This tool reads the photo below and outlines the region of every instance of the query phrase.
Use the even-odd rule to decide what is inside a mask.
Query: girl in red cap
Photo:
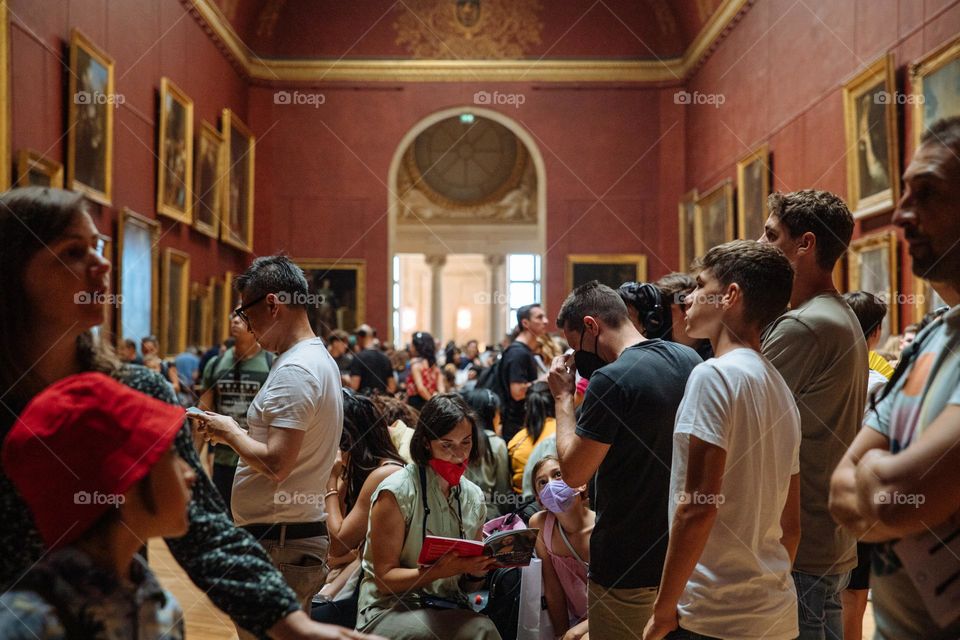
[[[183,535],[188,530],[187,507],[196,473],[177,453],[172,443],[183,422],[184,410],[136,392],[101,373],[84,373],[66,378],[45,389],[30,402],[6,438],[3,451],[3,467],[25,501],[50,552],[18,581],[16,590],[0,595],[0,637],[6,638],[173,639],[183,638],[182,612],[172,595],[162,589],[138,551],[150,537]]]

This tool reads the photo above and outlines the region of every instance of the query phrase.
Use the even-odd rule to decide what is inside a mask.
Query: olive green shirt
[[[837,575],[851,570],[857,565],[856,538],[833,520],[828,509],[830,479],[840,460],[854,439],[862,423],[866,399],[868,372],[868,353],[859,322],[848,304],[836,293],[828,293],[816,296],[779,317],[766,331],[762,347],[763,354],[778,370],[792,391],[801,419],[800,473],[801,491],[801,539],[793,569],[813,575]]]
[[[428,466],[426,472],[427,491],[430,510],[427,522],[427,535],[456,538],[460,536],[459,514],[462,513],[464,539],[477,539],[485,521],[486,509],[481,489],[466,477],[462,478],[459,487],[451,489],[449,497],[444,496],[438,481],[439,476]],[[369,524],[362,562],[362,580],[360,588],[356,629],[362,630],[400,602],[403,609],[416,608],[419,594],[424,593],[442,598],[466,602],[466,598],[459,585],[459,575],[435,580],[417,591],[401,597],[379,591],[374,580],[372,548]],[[382,481],[371,496],[371,512],[382,492],[393,493],[405,521],[404,541],[399,560],[401,568],[417,568],[423,537],[423,507],[418,466],[411,463]],[[456,501],[459,494],[459,509]]]

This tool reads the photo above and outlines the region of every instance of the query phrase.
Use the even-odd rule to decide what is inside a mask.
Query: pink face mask
[[[554,513],[560,513],[568,511],[574,504],[579,493],[578,490],[570,487],[561,479],[555,479],[548,482],[540,491],[539,497],[541,502],[545,508]]]

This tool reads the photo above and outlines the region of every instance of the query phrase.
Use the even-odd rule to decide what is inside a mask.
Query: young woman
[[[589,509],[586,487],[571,488],[563,482],[558,459],[554,456],[546,456],[534,466],[535,488],[539,502],[546,510],[532,515],[529,526],[540,530],[536,545],[537,556],[542,560],[543,588],[554,633],[565,640],[574,640],[587,637],[587,574],[590,540],[595,521],[595,513]]]
[[[540,381],[532,384],[527,391],[525,405],[525,427],[515,434],[508,444],[508,449],[512,471],[512,481],[514,492],[522,493],[523,474],[525,466],[534,448],[543,439],[556,434],[556,423],[554,399],[546,382]]]
[[[353,628],[356,621],[358,591],[355,584],[361,566],[357,551],[364,541],[368,525],[371,495],[380,483],[405,465],[389,436],[386,420],[371,400],[348,389],[343,389],[344,417],[340,446],[340,457],[331,472],[324,497],[327,514],[327,526],[331,539],[329,564],[331,572],[321,593],[328,601],[312,606],[311,617],[315,620]],[[352,584],[352,590],[343,588],[348,582]]]
[[[436,346],[433,338],[429,333],[417,332],[413,334],[410,349],[412,359],[410,363],[410,374],[407,380],[407,402],[420,411],[425,403],[435,395],[445,391],[445,381],[436,360]]]
[[[111,350],[95,341],[90,330],[102,322],[110,291],[110,262],[99,254],[99,234],[81,195],[58,189],[32,187],[16,189],[0,195],[0,314],[0,386],[5,390],[0,409],[0,438],[5,436],[28,401],[45,387],[72,374],[91,371],[106,373],[133,389],[175,405],[178,401],[164,378],[138,365],[121,365]],[[334,627],[313,624],[304,612],[295,611],[297,598],[251,535],[233,525],[218,494],[200,464],[189,427],[185,422],[174,441],[178,454],[192,467],[197,477],[192,487],[188,517],[190,524],[187,534],[167,541],[172,554],[199,588],[240,626],[261,636],[269,629],[275,636],[340,638],[357,637]],[[0,589],[10,585],[43,555],[45,547],[22,499],[0,468],[0,578]]]
[[[465,400],[478,417],[478,438],[476,444],[479,459],[468,466],[466,475],[482,489],[486,499],[488,519],[513,509],[513,501],[507,498],[511,493],[510,461],[505,441],[495,433],[494,426],[498,419],[500,403],[498,396],[488,389],[477,389],[462,393]]]
[[[472,577],[481,582],[495,563],[490,557],[461,557],[449,552],[431,566],[419,566],[418,559],[426,535],[478,540],[486,516],[482,490],[463,476],[469,462],[478,458],[474,443],[479,436],[476,419],[462,398],[455,394],[441,394],[428,401],[421,412],[411,445],[414,463],[384,480],[373,494],[370,524],[362,562],[363,570],[357,624],[359,630],[378,633],[396,640],[499,640],[500,636],[491,620],[470,610],[466,598]]]

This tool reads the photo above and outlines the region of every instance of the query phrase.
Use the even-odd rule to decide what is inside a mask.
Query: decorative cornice
[[[756,0],[724,0],[682,56],[656,60],[557,60],[553,59],[521,60],[314,59],[280,59],[258,57],[242,40],[213,0],[181,0],[182,4],[200,23],[238,70],[252,80],[269,83],[370,82],[603,82],[660,84],[682,82],[708,58],[720,42]]]

